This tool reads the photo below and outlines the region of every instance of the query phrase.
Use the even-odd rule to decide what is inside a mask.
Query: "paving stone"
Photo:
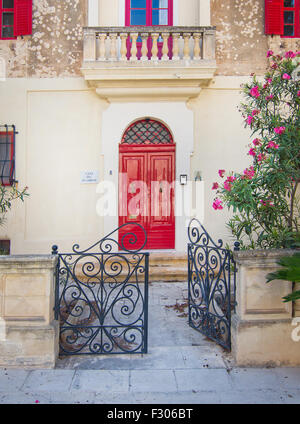
[[[300,369],[298,368],[278,368],[274,370],[277,376],[278,376],[280,381],[280,385],[285,389],[285,388],[296,389],[300,390]]]
[[[178,405],[203,404],[210,404],[219,403],[219,396],[217,392],[174,392],[170,393],[160,392],[130,392],[127,394],[116,394],[112,393],[110,394],[96,395],[95,400],[96,404],[145,404],[155,405],[158,409],[160,405],[174,405],[174,408],[178,408]]]
[[[13,392],[20,389],[24,383],[30,372],[31,371],[19,370],[11,370],[2,369],[4,370],[0,370],[0,392]]]
[[[180,391],[216,391],[218,392],[231,389],[231,383],[227,371],[224,369],[186,369],[184,370],[175,370],[175,375],[179,390]]]
[[[223,354],[222,350],[216,346],[212,347],[208,346],[180,346],[179,348],[181,352],[183,358],[184,364],[184,368],[199,368],[197,369],[206,368],[225,368],[225,364],[222,356]]]
[[[91,404],[95,403],[95,393],[88,393],[80,392],[82,393],[58,392],[59,393],[43,391],[45,392],[22,392],[3,394],[0,393],[0,404]]]
[[[223,404],[233,404],[231,403],[238,404],[283,404],[285,398],[283,393],[277,392],[270,389],[266,390],[252,390],[252,387],[249,387],[248,390],[240,390],[220,391],[219,393],[220,403]]]
[[[284,403],[287,404],[300,404],[300,390],[296,390],[290,389],[288,390],[284,390],[282,395],[284,399]]]
[[[78,370],[75,374],[74,380],[72,384],[71,391],[92,392],[128,392],[129,388],[129,371],[121,370]]]
[[[75,372],[71,370],[59,370],[39,370],[31,371],[28,376],[22,388],[22,392],[33,392],[37,391],[39,392],[43,391],[50,392],[68,392],[70,388]]]
[[[246,369],[242,368],[237,369],[233,369],[230,373],[231,380],[233,385],[233,389],[240,390],[249,390],[250,388],[253,390],[257,389],[280,388],[280,380],[278,376],[273,369],[260,369],[248,368]]]
[[[175,378],[173,370],[160,370],[157,372],[153,372],[153,370],[131,370],[130,373],[130,392],[164,392],[168,393],[177,391],[177,387]]]

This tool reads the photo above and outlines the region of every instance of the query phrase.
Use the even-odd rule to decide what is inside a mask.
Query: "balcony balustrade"
[[[127,97],[129,92],[124,89],[132,88],[130,95],[139,89],[139,96],[145,95],[147,90],[153,96],[157,88],[157,95],[175,95],[181,92],[181,96],[189,98],[191,94],[195,94],[211,81],[216,70],[215,51],[215,27],[176,27],[162,26],[148,27],[84,27],[84,36],[82,72],[89,84],[97,88],[97,93],[105,97],[114,97],[122,95]]]
[[[150,66],[157,62],[171,62],[186,61],[188,66],[192,62],[211,61],[215,59],[215,27],[177,27],[157,26],[155,27],[118,27],[84,28],[84,63],[93,61],[106,62],[121,62],[125,64],[129,62],[146,62]]]

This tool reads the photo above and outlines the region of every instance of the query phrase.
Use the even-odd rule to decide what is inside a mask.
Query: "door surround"
[[[119,149],[119,226],[132,222],[138,223],[144,227],[148,236],[145,248],[149,250],[164,250],[175,249],[175,211],[176,147],[170,130],[165,124],[158,120],[151,118],[144,118],[136,120],[128,126],[123,134]],[[118,236],[122,238],[122,231]]]

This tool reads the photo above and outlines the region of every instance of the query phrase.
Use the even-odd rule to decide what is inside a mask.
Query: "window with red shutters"
[[[265,33],[272,35],[280,35],[283,37],[300,37],[300,0],[265,0]]]
[[[13,39],[18,36],[29,35],[32,33],[32,0],[0,0],[0,39]]]
[[[125,26],[145,26],[166,25],[173,26],[173,0],[125,0],[126,15],[125,20]]]

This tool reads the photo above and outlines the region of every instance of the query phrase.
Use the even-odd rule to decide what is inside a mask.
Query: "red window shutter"
[[[14,5],[14,36],[28,35],[32,34],[32,0],[15,0]]]
[[[283,35],[284,31],[283,20],[283,0],[265,0],[265,33],[270,34]]]

